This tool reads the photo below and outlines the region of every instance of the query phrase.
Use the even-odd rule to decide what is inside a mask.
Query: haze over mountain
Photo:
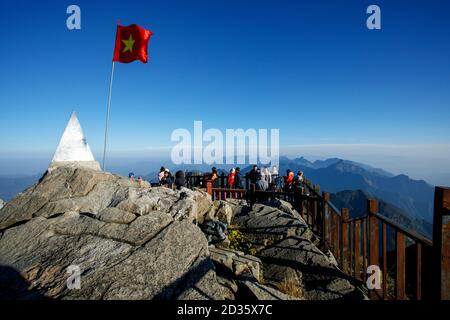
[[[0,176],[0,199],[7,201],[14,197],[17,194],[23,191],[30,186],[36,182],[43,175],[23,175],[21,176],[17,175],[11,176]]]

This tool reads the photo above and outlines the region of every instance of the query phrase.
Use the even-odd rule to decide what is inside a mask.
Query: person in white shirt
[[[263,175],[265,179],[268,182],[269,186],[272,182],[272,179],[270,171],[268,168],[269,167],[264,167],[263,171],[262,172]]]

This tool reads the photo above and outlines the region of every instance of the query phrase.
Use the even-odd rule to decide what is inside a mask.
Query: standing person
[[[279,184],[279,175],[278,171],[277,166],[272,166],[271,172],[271,176],[273,187],[276,190],[278,190]]]
[[[256,178],[255,189],[260,191],[264,191],[265,189],[264,180],[260,169],[257,170]]]
[[[180,170],[175,173],[175,183],[174,183],[177,190],[180,190],[181,188],[186,186],[186,182],[185,173],[181,170]]]
[[[253,165],[253,167],[251,171],[249,172],[248,177],[250,179],[250,183],[253,184],[255,184],[258,178],[258,169],[257,165]]]
[[[205,173],[203,176],[204,185],[207,186],[208,182],[211,182],[213,187],[216,188],[220,187],[219,186],[219,176],[216,167],[212,167],[211,172],[212,173]]]
[[[229,188],[233,188],[234,187],[235,175],[235,168],[232,168],[229,173],[227,179],[227,183]]]
[[[165,172],[166,169],[162,166],[161,165],[160,171],[158,176],[158,180],[161,185],[161,180],[164,178]]]
[[[237,167],[235,170],[234,184],[234,188],[237,189],[242,189],[242,179],[240,173],[240,167]]]
[[[291,191],[292,191],[294,180],[294,173],[290,170],[288,168],[287,173],[287,174],[284,178],[284,190],[288,192]]]
[[[265,180],[267,181],[269,185],[272,183],[272,179],[270,171],[268,167],[266,167],[268,166],[264,167],[263,172],[264,177],[265,175]]]
[[[128,176],[129,176],[130,181],[134,181],[134,173],[132,172],[130,172]]]
[[[260,169],[258,169],[257,174],[257,180],[255,186],[256,190],[266,191],[268,188],[268,182],[265,180],[263,175]]]
[[[213,166],[212,170],[211,179],[212,185],[214,188],[218,188],[220,187],[219,182],[220,184],[218,172],[215,166],[214,168]]]
[[[298,171],[298,173],[295,179],[296,184],[303,184],[304,180],[303,173],[302,171]]]
[[[298,171],[298,173],[296,177],[295,178],[295,186],[302,191],[303,194],[304,192],[304,178],[303,173],[302,171]]]
[[[273,166],[272,169],[272,170],[271,174],[277,176],[278,176],[279,173],[278,172],[277,166]]]

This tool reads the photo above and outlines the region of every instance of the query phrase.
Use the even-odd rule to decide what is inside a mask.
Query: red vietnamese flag
[[[141,27],[135,24],[127,26],[123,26],[117,25],[116,40],[114,52],[113,61],[124,63],[129,63],[135,60],[139,60],[144,63],[147,63],[148,59],[148,55],[147,50],[149,40],[152,35],[152,32]]]

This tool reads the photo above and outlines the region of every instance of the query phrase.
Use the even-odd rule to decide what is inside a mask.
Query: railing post
[[[363,262],[363,280],[366,281],[367,277],[366,270],[367,272],[367,219],[363,219],[361,222],[362,226],[362,248],[363,252],[362,256]]]
[[[303,211],[302,202],[303,202],[302,198],[301,189],[296,188],[295,190],[294,188],[294,209],[297,210],[301,217],[303,218]]]
[[[209,181],[207,183],[206,189],[208,194],[212,196],[212,183],[213,182]]]
[[[383,259],[382,272],[382,289],[383,299],[386,300],[388,296],[387,287],[387,235],[387,227],[385,223],[382,223],[382,255]]]
[[[339,256],[339,222],[338,217],[334,211],[330,210],[331,221],[332,227],[332,252],[335,257]]]
[[[322,195],[322,210],[321,214],[322,222],[322,233],[323,243],[326,244],[329,237],[327,237],[328,233],[328,228],[330,227],[327,222],[327,217],[326,215],[328,210],[327,209],[327,202],[331,201],[330,200],[330,194],[326,192],[323,192]]]
[[[355,278],[359,280],[363,279],[362,278],[361,269],[361,224],[360,220],[356,220],[354,225],[355,231],[355,237],[354,252]],[[363,269],[363,273],[367,272]]]
[[[368,202],[369,229],[369,265],[374,265],[379,266],[379,242],[378,221],[376,215],[378,212],[378,201],[375,199],[369,199]],[[375,289],[370,291],[370,298],[375,299],[380,297],[378,290]],[[366,270],[363,271],[366,272]]]
[[[256,202],[256,185],[254,184],[250,184],[250,203],[252,208],[253,206]]]
[[[415,292],[416,300],[421,300],[422,298],[422,246],[420,242],[417,242],[415,246],[416,250],[416,290]]]
[[[342,269],[345,274],[349,274],[348,261],[348,250],[349,240],[348,233],[349,227],[348,229],[349,209],[347,208],[342,208],[341,211],[341,235],[340,239],[341,255],[341,265]]]
[[[433,254],[435,281],[435,290],[436,297],[442,300],[450,300],[450,188],[439,187],[435,187],[434,206],[433,235]]]
[[[405,291],[406,289],[406,242],[404,234],[400,230],[396,230],[396,279],[395,283],[396,293],[396,300],[404,300],[406,297]]]
[[[304,200],[303,196],[304,192],[303,194],[303,189],[300,190],[299,201],[299,210],[302,217],[303,219],[304,217],[304,205],[303,207]]]
[[[319,209],[319,201],[314,201],[313,204],[313,208],[311,218],[312,218],[311,221],[312,229],[313,231],[318,230],[319,230],[319,226],[317,225],[317,221],[320,221],[320,219],[318,219],[318,215],[320,214]],[[320,195],[320,185],[316,185],[315,190],[316,191],[318,196]]]

